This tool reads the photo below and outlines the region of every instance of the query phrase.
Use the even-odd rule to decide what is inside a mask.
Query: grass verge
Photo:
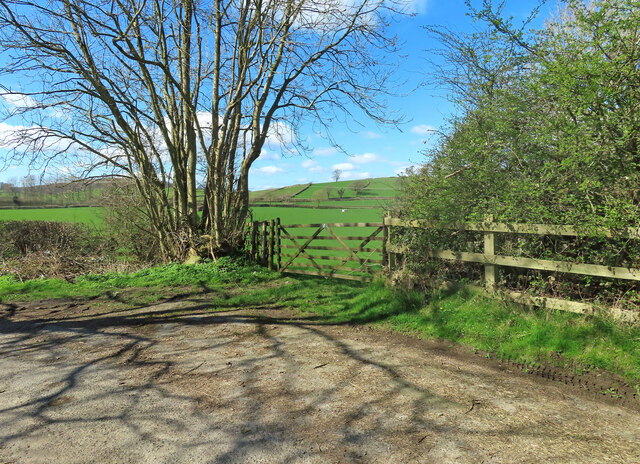
[[[11,275],[0,276],[0,302],[29,301],[63,298],[91,298],[119,290],[130,289],[147,289],[148,293],[154,290],[175,289],[183,293],[191,291],[212,291],[221,289],[231,284],[244,285],[266,282],[279,278],[277,274],[258,266],[245,265],[241,262],[228,259],[219,259],[218,264],[206,263],[193,265],[171,264],[147,268],[131,273],[90,274],[78,277],[71,281],[60,279],[35,279],[22,282]],[[170,295],[172,292],[163,292],[162,295]]]
[[[382,282],[367,284],[340,280],[285,276],[236,261],[224,259],[214,263],[187,266],[175,264],[151,268],[128,274],[87,275],[70,282],[55,279],[20,282],[9,276],[0,277],[0,302],[59,298],[85,298],[97,296],[120,289],[147,289],[147,303],[151,294],[157,294],[159,299],[168,297],[173,292],[207,291],[212,312],[269,305],[288,308],[301,312],[308,319],[329,324],[374,324],[423,338],[446,339],[500,358],[531,365],[552,365],[581,372],[600,368],[621,376],[632,385],[640,383],[640,327],[620,325],[601,317],[523,308],[512,304],[490,299],[468,290],[437,291],[427,294],[390,288]]]

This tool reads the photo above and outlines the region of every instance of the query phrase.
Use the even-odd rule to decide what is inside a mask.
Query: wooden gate
[[[351,280],[368,281],[381,271],[386,262],[386,228],[383,223],[337,223],[333,224],[300,224],[278,225],[276,243],[278,263],[277,267],[280,272],[341,278]]]

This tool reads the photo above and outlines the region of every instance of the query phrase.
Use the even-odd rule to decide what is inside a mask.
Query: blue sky
[[[405,93],[421,84],[426,84],[405,96],[392,98],[389,102],[390,109],[403,114],[405,122],[398,127],[382,127],[363,118],[357,119],[360,124],[351,124],[349,128],[337,126],[331,128],[334,139],[343,148],[344,152],[332,147],[330,142],[312,129],[303,127],[300,134],[311,150],[308,155],[291,154],[277,143],[265,145],[261,158],[251,168],[250,190],[258,190],[300,183],[331,181],[334,169],[342,171],[342,180],[375,177],[394,176],[410,166],[419,164],[425,160],[422,152],[427,144],[435,142],[432,130],[443,129],[454,108],[444,97],[446,90],[437,88],[428,82],[429,66],[429,50],[438,46],[431,41],[423,26],[428,25],[443,25],[455,30],[469,30],[474,27],[468,15],[464,0],[413,0],[414,17],[402,19],[392,26],[391,32],[399,37],[404,55],[398,77],[407,83],[396,92]],[[534,0],[506,0],[506,14],[514,16],[514,23],[518,24],[527,17],[530,11],[538,2]],[[14,165],[0,172],[0,182],[21,178],[28,174],[27,166]],[[41,172],[30,172],[38,177]]]
[[[399,72],[407,82],[403,91],[408,91],[421,83],[426,84],[404,97],[395,98],[390,101],[391,110],[398,110],[404,115],[406,122],[397,127],[382,127],[364,120],[358,120],[366,125],[356,132],[333,127],[333,135],[346,153],[336,150],[325,140],[310,131],[306,135],[314,149],[310,155],[283,155],[277,146],[265,147],[265,154],[254,165],[250,182],[251,189],[258,190],[289,185],[293,183],[326,182],[331,180],[334,169],[341,169],[343,180],[361,178],[394,176],[410,166],[422,163],[425,159],[423,152],[428,143],[435,143],[437,138],[433,136],[433,130],[443,129],[454,108],[446,99],[446,89],[438,88],[428,83],[429,65],[429,50],[439,45],[430,41],[427,32],[422,28],[426,25],[442,25],[455,30],[468,31],[475,27],[468,15],[464,0],[418,0],[414,5],[416,16],[403,19],[391,29],[403,43],[402,52],[407,55]],[[529,15],[538,2],[529,0],[506,0],[505,12],[514,18],[514,25],[520,25]],[[480,1],[474,1],[474,5],[480,5]]]

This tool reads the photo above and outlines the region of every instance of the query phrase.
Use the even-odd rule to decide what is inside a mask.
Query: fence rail
[[[497,268],[501,266],[636,281],[640,281],[640,268],[619,267],[501,255],[496,254],[496,234],[521,234],[578,237],[590,236],[616,238],[640,239],[640,228],[626,228],[618,230],[594,228],[585,231],[572,225],[516,224],[494,222],[491,216],[483,222],[441,224],[425,221],[385,217],[382,222],[288,224],[282,225],[279,219],[253,223],[250,232],[251,255],[255,261],[281,272],[365,281],[369,281],[383,271],[391,272],[397,269],[402,256],[410,252],[409,248],[389,243],[392,228],[414,228],[479,232],[483,234],[483,253],[436,249],[426,250],[427,255],[437,259],[476,263],[484,265],[484,291],[494,296],[498,290],[496,286]],[[524,293],[505,290],[498,293],[513,300],[527,304],[580,313],[590,313],[595,309],[588,303],[534,296]],[[625,319],[637,319],[638,314],[628,311],[612,310],[617,317]]]
[[[278,218],[274,221],[253,222],[250,233],[251,255],[255,260],[272,269],[288,273],[334,277],[351,280],[368,281],[372,280],[376,273],[381,271],[386,263],[384,250],[386,237],[385,228],[383,222],[367,223],[363,222],[345,223],[281,224]],[[361,233],[366,229],[366,235]]]
[[[594,228],[584,231],[572,225],[520,224],[495,223],[492,217],[487,217],[486,222],[475,222],[448,224],[443,225],[427,221],[410,221],[394,218],[384,218],[385,227],[402,227],[426,229],[453,230],[482,232],[484,236],[484,246],[483,253],[465,252],[435,249],[426,250],[427,256],[440,259],[484,264],[484,289],[491,294],[496,292],[496,275],[498,266],[514,267],[524,269],[539,270],[624,280],[640,281],[640,268],[619,267],[522,257],[495,255],[495,236],[499,233],[582,237],[587,236],[598,237],[640,239],[640,228],[625,228],[618,231],[604,228]],[[591,304],[554,298],[536,297],[521,292],[505,291],[500,293],[518,302],[578,313],[591,313],[595,309]],[[389,262],[394,264],[397,260],[396,253],[401,255],[410,251],[405,247],[387,244],[386,249],[390,255]],[[616,317],[629,320],[637,320],[639,315],[635,312],[614,309],[610,310]]]

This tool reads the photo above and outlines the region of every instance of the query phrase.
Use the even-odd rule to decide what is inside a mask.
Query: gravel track
[[[51,303],[0,307],[0,463],[336,463],[340,462],[387,463],[640,463],[640,414],[632,408],[608,403],[560,383],[526,374],[517,366],[486,360],[442,342],[428,342],[365,327],[327,325],[311,316],[306,317],[282,310],[249,308],[217,313],[206,312],[206,299],[177,301],[125,312],[107,312],[98,305]],[[174,310],[190,309],[188,315],[173,315]]]

